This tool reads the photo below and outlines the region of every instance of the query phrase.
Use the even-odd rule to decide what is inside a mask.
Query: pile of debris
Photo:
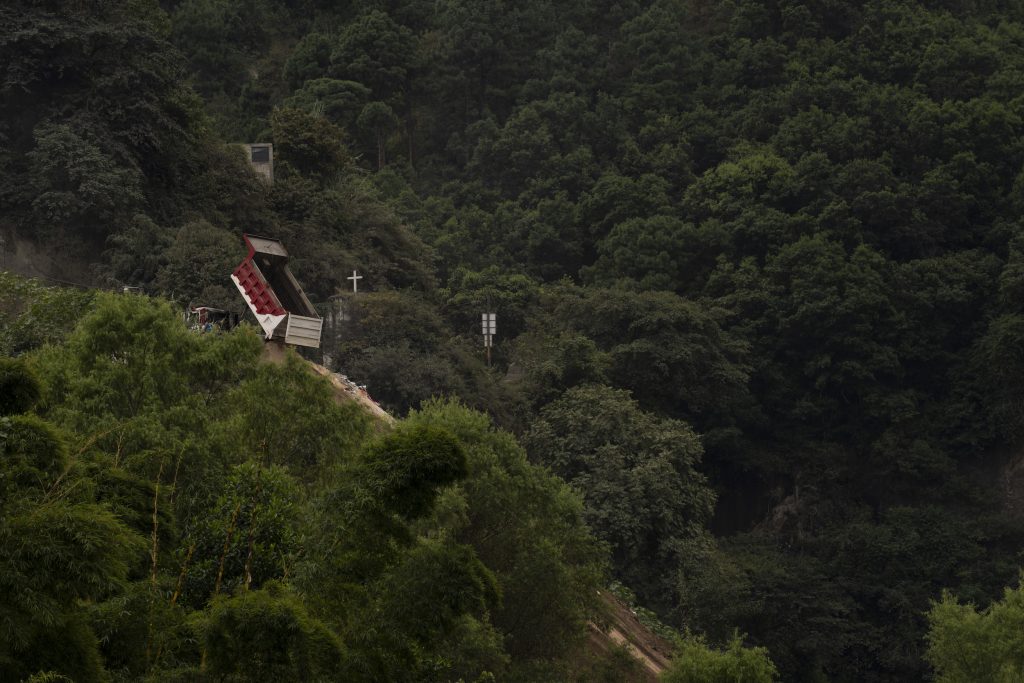
[[[318,374],[327,378],[335,389],[343,393],[352,400],[359,403],[374,416],[389,424],[394,424],[395,418],[391,415],[369,396],[365,385],[357,385],[346,376],[339,373],[334,373],[323,366],[309,362],[309,366]]]

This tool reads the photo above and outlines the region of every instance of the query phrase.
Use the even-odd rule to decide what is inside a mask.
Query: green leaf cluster
[[[1003,598],[980,610],[973,604],[962,604],[948,591],[943,593],[941,600],[934,602],[928,614],[929,625],[927,659],[934,669],[936,680],[945,683],[982,679],[994,681],[1018,681],[1024,671],[1024,661],[1021,657],[1019,636],[1024,610],[1020,588],[1005,588]]]

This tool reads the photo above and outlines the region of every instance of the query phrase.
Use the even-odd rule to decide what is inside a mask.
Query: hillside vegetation
[[[405,421],[375,442],[356,416],[332,418],[333,404],[288,399],[315,412],[256,406],[247,382],[299,382],[252,361],[259,343],[245,332],[201,341],[182,334],[168,368],[141,352],[138,382],[111,343],[170,353],[146,338],[172,334],[171,315],[111,300],[32,306],[42,295],[29,293],[1,310],[3,351],[27,355],[46,385],[38,415],[71,434],[71,463],[110,462],[168,496],[189,486],[170,476],[173,462],[195,463],[195,491],[158,505],[184,526],[154,554],[151,489],[122,556],[94,557],[81,590],[71,582],[60,609],[113,594],[148,605],[137,627],[116,626],[137,639],[157,622],[204,625],[181,666],[229,667],[209,652],[255,638],[239,630],[249,614],[286,615],[304,635],[309,672],[326,660],[391,679],[557,678],[571,638],[544,635],[583,622],[603,564],[663,621],[719,645],[769,678],[771,666],[751,646],[766,648],[783,681],[904,681],[958,675],[945,647],[960,634],[999,639],[999,615],[1014,614],[1016,581],[1024,535],[1016,478],[1024,426],[1024,174],[1024,2],[782,0],[569,2],[482,0],[137,0],[125,3],[16,0],[0,9],[0,230],[94,262],[96,282],[132,285],[175,301],[239,307],[226,275],[239,258],[241,231],[279,236],[293,253],[293,269],[314,301],[344,309],[347,322],[324,346],[333,363]],[[280,548],[258,581],[247,549],[262,532],[231,532],[256,498],[283,507],[266,547]],[[250,172],[238,142],[273,142],[276,180],[267,187]],[[185,651],[149,639],[116,669],[149,671]],[[488,523],[527,525],[498,545],[472,520],[473,500],[486,501]],[[499,315],[492,368],[483,363],[478,316],[487,309]],[[109,645],[101,616],[46,621]],[[988,670],[1015,676],[1014,651],[991,647]],[[365,276],[358,293],[328,303],[356,267]],[[146,601],[153,584],[179,598],[158,613]],[[77,487],[83,506],[106,501],[100,482]],[[110,589],[111,568],[136,580],[137,592]],[[408,449],[422,451],[424,471],[404,471]],[[410,595],[395,624],[374,622]],[[523,491],[498,482],[519,467]],[[473,489],[487,461],[494,479]],[[80,306],[95,309],[73,332]]]

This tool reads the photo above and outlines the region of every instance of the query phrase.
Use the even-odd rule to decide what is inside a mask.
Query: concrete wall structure
[[[247,151],[247,158],[254,171],[268,183],[273,183],[273,145],[270,143],[247,143],[243,145]]]

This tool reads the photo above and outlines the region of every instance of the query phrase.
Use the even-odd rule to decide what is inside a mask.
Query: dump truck
[[[262,329],[266,340],[297,346],[319,348],[323,322],[287,266],[289,255],[283,244],[279,240],[254,235],[244,234],[243,238],[248,248],[248,255],[234,270],[231,277]]]

